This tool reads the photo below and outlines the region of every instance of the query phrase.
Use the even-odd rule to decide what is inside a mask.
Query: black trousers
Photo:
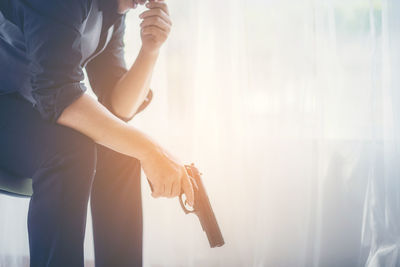
[[[93,222],[95,257],[96,266],[142,266],[142,210],[140,177],[141,169],[139,160],[115,152],[96,144],[89,138],[70,128],[44,121],[30,103],[17,94],[0,95],[0,168],[16,177],[33,177],[33,195],[30,201],[28,223],[31,267],[39,267],[52,266],[56,267],[69,266],[84,267],[83,248],[88,201],[90,196]]]

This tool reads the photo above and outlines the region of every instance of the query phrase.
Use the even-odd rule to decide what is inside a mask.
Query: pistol
[[[220,247],[224,245],[225,243],[210,202],[203,183],[201,178],[201,174],[193,163],[190,165],[184,165],[191,179],[193,185],[194,197],[194,205],[192,209],[186,207],[186,201],[183,200],[184,193],[182,191],[179,198],[179,200],[183,210],[186,214],[194,213],[198,217],[203,230],[206,234],[211,248]],[[153,192],[153,187],[150,181],[148,180],[151,190]]]
[[[214,213],[207,194],[203,183],[201,177],[202,174],[199,171],[193,164],[189,165],[184,165],[187,171],[193,182],[194,198],[194,204],[193,209],[189,209],[185,206],[186,200],[184,204],[183,197],[183,193],[180,195],[179,200],[183,210],[187,214],[194,213],[198,217],[203,230],[206,234],[211,248],[223,246],[225,243]]]

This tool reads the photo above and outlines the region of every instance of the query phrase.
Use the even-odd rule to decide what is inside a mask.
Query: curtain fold
[[[400,54],[398,50],[400,38],[399,32],[400,28],[400,20],[397,13],[400,12],[400,2],[387,0],[383,2],[382,27],[383,32],[381,43],[381,64],[376,68],[380,75],[380,83],[376,90],[380,90],[382,105],[380,115],[380,120],[382,127],[377,129],[377,138],[384,140],[375,152],[372,170],[373,174],[368,177],[368,188],[364,208],[364,213],[365,217],[363,231],[363,246],[370,248],[365,265],[370,267],[385,266],[398,266],[400,263],[399,245],[400,246],[399,238],[400,230],[399,226],[400,216],[400,191],[399,193],[400,186],[399,177],[400,173],[399,164],[400,157],[399,144],[399,128],[400,124],[399,115],[400,94],[399,87]]]

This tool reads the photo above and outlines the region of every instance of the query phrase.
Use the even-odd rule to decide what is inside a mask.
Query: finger
[[[155,26],[166,32],[170,32],[171,28],[169,24],[167,24],[164,20],[159,17],[155,16],[151,17],[149,17],[143,20],[143,22],[139,25],[143,28],[150,26]]]
[[[187,200],[189,204],[189,205],[193,207],[194,203],[194,193],[192,185],[189,178],[186,173],[186,175],[182,180],[182,188],[186,196]]]
[[[139,15],[139,18],[143,19],[151,17],[158,17],[162,19],[168,24],[172,26],[172,22],[170,18],[166,13],[159,9],[154,9],[156,10],[150,10],[146,11]]]
[[[189,174],[189,179],[191,183],[194,190],[197,191],[199,190],[196,180],[191,176]]]
[[[176,197],[180,195],[181,191],[181,183],[180,181],[176,181],[173,183],[172,190],[172,197]]]
[[[173,183],[171,182],[169,182],[165,184],[165,188],[164,195],[165,197],[170,198],[172,197],[172,187]]]
[[[164,31],[155,26],[149,26],[142,29],[142,31],[143,35],[151,35],[159,39],[160,37],[165,40],[166,39],[168,38],[168,33],[167,33]]]
[[[169,16],[163,10],[159,9],[152,9],[144,12],[139,15],[139,18],[144,19],[146,18],[156,16],[154,17],[159,17],[164,20],[164,21],[170,25],[172,25],[172,22]]]
[[[151,195],[153,196],[151,197],[157,198],[161,197],[163,195],[164,189],[162,186],[156,186],[158,187],[154,187],[154,190]]]
[[[148,3],[147,2],[146,7],[150,9],[154,9],[157,8],[163,10],[166,14],[170,15],[168,5],[163,1],[152,1]]]

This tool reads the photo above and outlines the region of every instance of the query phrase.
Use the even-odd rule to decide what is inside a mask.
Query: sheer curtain
[[[177,200],[155,200],[150,197],[147,183],[143,182],[144,218],[144,252],[145,266],[359,266],[400,266],[400,181],[399,154],[400,106],[400,16],[400,3],[395,0],[240,0],[221,1],[169,0],[174,29],[158,63],[152,86],[155,93],[154,101],[147,111],[130,122],[147,131],[186,163],[195,162],[204,174],[203,178],[226,242],[223,248],[211,249],[196,217],[183,214]],[[27,200],[0,196],[0,266],[25,266],[28,253],[26,226]],[[126,40],[127,60],[131,65],[139,48],[137,10],[129,13]],[[87,228],[86,257],[90,261],[93,257],[90,223]]]

